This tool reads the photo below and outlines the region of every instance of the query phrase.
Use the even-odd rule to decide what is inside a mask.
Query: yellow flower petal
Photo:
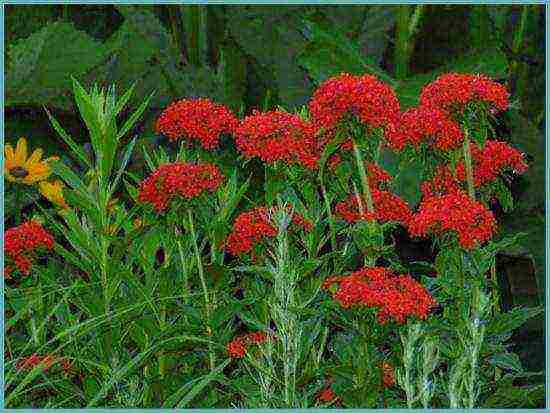
[[[5,155],[5,160],[4,158],[5,164],[5,170],[8,170],[14,167],[15,158],[15,154],[12,145],[8,144],[5,144],[5,151],[4,149]]]
[[[27,161],[27,165],[30,164],[40,162],[43,152],[42,149],[39,148],[34,151]]]
[[[15,163],[17,166],[21,166],[25,163],[27,156],[27,143],[25,138],[20,138],[17,143],[17,144],[15,152]]]

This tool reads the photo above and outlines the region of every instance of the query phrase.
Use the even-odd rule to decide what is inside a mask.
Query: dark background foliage
[[[404,107],[414,106],[422,86],[444,71],[482,72],[506,84],[512,95],[512,108],[501,118],[501,136],[529,155],[530,170],[526,177],[514,180],[513,191],[518,205],[512,214],[499,213],[503,232],[523,231],[528,233],[523,249],[509,252],[498,261],[505,276],[502,281],[509,304],[536,304],[544,295],[544,123],[544,30],[544,6],[455,6],[433,5],[411,6],[204,6],[34,5],[30,6],[6,6],[5,35],[6,55],[5,134],[7,142],[13,142],[20,136],[28,137],[31,147],[44,147],[46,154],[63,156],[65,149],[50,127],[43,106],[47,106],[70,132],[84,143],[87,139],[71,97],[71,75],[85,84],[115,85],[121,92],[137,81],[133,107],[154,90],[155,94],[145,119],[132,133],[140,136],[140,145],[154,145],[159,139],[151,129],[158,112],[175,99],[192,96],[208,96],[241,113],[281,106],[293,110],[306,103],[319,82],[342,71],[374,74],[395,87]],[[526,343],[521,350],[527,365],[542,363],[544,347],[539,322],[521,331]],[[403,196],[414,202],[418,196],[418,183],[413,174],[403,174],[402,180]],[[403,241],[403,254],[425,254],[418,245]],[[9,220],[11,197],[6,193],[6,214]],[[134,159],[134,165],[140,166],[141,159]]]

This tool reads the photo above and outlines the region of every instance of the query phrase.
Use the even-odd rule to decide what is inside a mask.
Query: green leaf
[[[511,353],[500,353],[496,354],[490,356],[488,360],[493,365],[497,367],[506,371],[511,371],[514,373],[520,372],[518,373],[524,372],[522,367],[521,362],[517,354]]]
[[[56,22],[47,25],[27,38],[16,41],[13,45],[9,46],[7,52],[8,65],[6,69],[6,106],[27,105],[52,105],[66,110],[71,107],[71,102],[67,93],[71,87],[71,80],[69,76],[80,77],[86,74],[105,60],[107,56],[104,46],[83,32],[78,30],[71,24],[64,22]]]
[[[52,162],[52,172],[60,177],[84,199],[88,200],[91,203],[95,203],[95,201],[90,194],[90,192],[78,175],[63,163],[60,161]]]
[[[516,307],[505,313],[498,314],[487,324],[487,335],[498,335],[511,332],[523,325],[527,321],[540,315],[544,312],[544,307]]]
[[[72,138],[62,127],[45,106],[43,107],[45,111],[53,127],[66,144],[70,147],[73,152],[82,163],[90,169],[92,168],[92,164],[88,157],[84,151]]]
[[[257,66],[257,71],[261,77],[261,81],[266,84],[267,89],[277,90],[282,103],[289,108],[297,107],[306,103],[313,89],[313,85],[306,76],[306,72],[296,64],[297,57],[305,46],[305,40],[301,32],[302,26],[301,16],[305,7],[284,8],[273,6],[253,5],[245,7],[234,7],[226,9],[226,24],[232,37]]]
[[[126,168],[131,156],[135,145],[137,140],[137,135],[127,146],[123,157],[121,165],[111,186],[110,187],[110,194],[113,194],[116,190],[119,181]]]
[[[184,398],[177,403],[176,407],[181,409],[187,406],[189,402],[190,402],[207,386],[213,381],[217,379],[217,377],[223,370],[231,361],[231,359],[227,359],[213,370],[209,374],[205,376],[187,392]]]
[[[363,74],[366,72],[376,76],[381,80],[395,87],[396,81],[375,64],[374,60],[370,61],[364,58],[357,43],[352,41],[345,36],[339,29],[316,18],[311,17],[304,20],[307,29],[308,37],[310,41],[302,54],[298,57],[298,63],[307,69],[310,76],[318,83],[322,82],[330,77],[337,75],[343,72],[355,74]]]
[[[117,140],[121,138],[128,132],[141,116],[147,107],[149,103],[155,92],[152,92],[147,99],[145,99],[135,112],[129,117],[120,130],[116,136]]]

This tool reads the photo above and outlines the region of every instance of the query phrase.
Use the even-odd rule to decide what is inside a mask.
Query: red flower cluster
[[[218,147],[221,134],[228,134],[233,132],[238,123],[237,118],[225,106],[215,103],[208,99],[204,98],[198,98],[196,99],[186,99],[174,102],[165,109],[158,118],[155,128],[156,132],[164,134],[171,140],[177,140],[181,138],[191,141],[198,141],[204,149],[212,149]]]
[[[222,182],[223,177],[216,165],[208,164],[173,163],[160,166],[157,170],[141,183],[139,193],[139,201],[143,203],[149,203],[153,205],[159,213],[164,211],[172,200],[179,197],[186,199],[191,199],[199,196],[206,191],[214,192]]]
[[[482,150],[474,143],[471,144],[471,149],[473,164],[474,186],[480,187],[489,182],[493,181],[505,170],[510,169],[518,173],[523,173],[529,168],[524,160],[522,153],[503,142],[492,140],[487,140]],[[466,172],[464,163],[457,164],[457,178],[461,181],[466,182]]]
[[[338,398],[331,387],[329,386],[324,388],[317,394],[316,398],[319,402],[324,403],[330,403],[338,400]]]
[[[239,256],[250,252],[256,244],[260,243],[265,238],[275,237],[277,234],[277,229],[273,223],[268,207],[259,207],[240,214],[235,220],[232,231],[226,241],[226,246],[229,252],[233,255]],[[294,212],[292,216],[292,224],[302,228],[306,231],[311,231],[312,227],[312,223],[307,220],[302,216]]]
[[[55,364],[59,363],[65,372],[69,372],[72,367],[72,363],[68,359],[56,357],[52,355],[48,355],[42,356],[35,354],[31,355],[31,356],[24,358],[17,363],[17,368],[20,370],[30,370],[34,369],[37,365],[43,365],[45,373]]]
[[[432,179],[422,183],[421,190],[424,198],[459,192],[463,190],[460,185],[460,183],[457,178],[453,174],[449,166],[445,165],[439,165],[436,170]]]
[[[4,234],[5,250],[6,258],[10,261],[10,265],[6,265],[4,269],[5,278],[10,278],[12,272],[16,269],[25,275],[29,275],[32,265],[32,261],[38,250],[43,249],[51,250],[54,246],[54,239],[37,221],[28,221],[18,226],[8,229]]]
[[[471,150],[473,162],[474,187],[479,188],[488,183],[493,181],[505,170],[510,169],[518,173],[524,173],[528,167],[523,158],[522,153],[503,142],[488,140],[482,150],[474,143],[471,144]],[[449,166],[445,165],[439,165],[434,176],[431,180],[427,181],[422,184],[422,192],[425,197],[455,193],[462,191],[461,185],[467,181],[464,162],[458,162],[456,169],[456,177],[452,172]]]
[[[459,243],[464,249],[471,249],[478,243],[489,241],[496,231],[496,221],[491,211],[486,208],[482,203],[472,200],[465,192],[460,192],[426,198],[421,202],[418,213],[413,216],[409,225],[409,231],[412,236],[426,236],[430,231],[435,234],[441,234],[449,231],[457,234]]]
[[[236,359],[246,357],[248,347],[253,344],[256,345],[260,344],[265,341],[267,337],[266,333],[262,332],[254,332],[256,333],[251,333],[238,337],[227,344],[227,351],[230,357]]]
[[[316,169],[319,158],[315,130],[311,124],[303,120],[297,115],[279,111],[272,111],[263,113],[256,111],[251,115],[245,118],[235,130],[235,140],[237,147],[247,158],[258,157],[265,162],[272,163],[278,161],[301,164],[310,169]]]
[[[383,191],[376,189],[371,189],[374,208],[374,214],[367,211],[366,201],[361,199],[364,211],[362,215],[359,208],[359,200],[356,195],[352,195],[346,200],[338,203],[335,208],[335,214],[351,224],[361,220],[375,220],[380,223],[393,222],[398,222],[407,227],[412,215],[409,204],[396,195],[387,191]]]
[[[415,316],[421,319],[425,319],[436,304],[435,300],[424,287],[408,275],[395,275],[389,269],[380,267],[372,267],[359,270],[347,276],[331,277],[325,281],[324,288],[330,289],[336,284],[337,288],[332,297],[346,309],[356,305],[364,306],[378,309],[378,321],[383,324],[391,319],[399,323],[405,323],[408,316]]]
[[[408,145],[415,147],[423,143],[433,145],[441,150],[446,151],[456,148],[462,144],[464,136],[458,124],[448,118],[445,113],[433,106],[421,106],[407,110],[401,114],[400,118],[395,122],[388,125],[385,135],[389,145],[393,150],[401,151]]]
[[[395,119],[399,112],[399,102],[394,91],[387,85],[370,75],[357,76],[344,73],[327,80],[315,91],[309,105],[310,113],[315,124],[318,128],[322,127],[326,130],[333,130],[348,115],[355,115],[363,123],[373,128],[383,127]]]
[[[365,163],[368,182],[370,188],[379,189],[382,185],[390,183],[392,180],[392,176],[386,171],[382,168],[376,164],[371,162]]]
[[[478,74],[468,74],[448,73],[440,76],[434,81],[423,88],[420,97],[420,105],[433,105],[443,110],[448,113],[455,111],[462,111],[467,104],[471,102],[484,102],[490,104],[494,111],[503,111],[507,109],[509,94],[505,87],[484,75]]]

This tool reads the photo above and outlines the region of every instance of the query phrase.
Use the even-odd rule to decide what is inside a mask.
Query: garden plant
[[[4,359],[6,407],[75,408],[461,408],[538,406],[544,397],[543,372],[524,369],[511,340],[516,329],[544,313],[541,306],[506,306],[503,299],[496,256],[516,247],[526,234],[503,232],[496,211],[515,209],[511,183],[531,168],[528,156],[501,136],[498,118],[509,111],[513,97],[505,85],[481,72],[446,71],[420,87],[414,107],[405,104],[384,74],[341,72],[320,81],[305,104],[292,109],[282,105],[265,105],[249,111],[238,110],[205,95],[172,99],[154,119],[155,145],[138,145],[139,126],[158,90],[132,105],[137,84],[121,92],[116,86],[86,85],[72,77],[72,97],[87,137],[82,144],[50,109],[43,107],[54,135],[69,149],[68,157],[45,156],[42,148],[23,137],[4,147],[4,176],[16,208],[4,233],[5,354]],[[416,205],[402,195],[403,177],[409,174],[422,183]],[[400,243],[421,242],[431,254],[421,259],[403,253]],[[412,41],[416,15],[405,15],[410,33],[398,34]],[[407,62],[397,60],[399,76],[406,76]]]

